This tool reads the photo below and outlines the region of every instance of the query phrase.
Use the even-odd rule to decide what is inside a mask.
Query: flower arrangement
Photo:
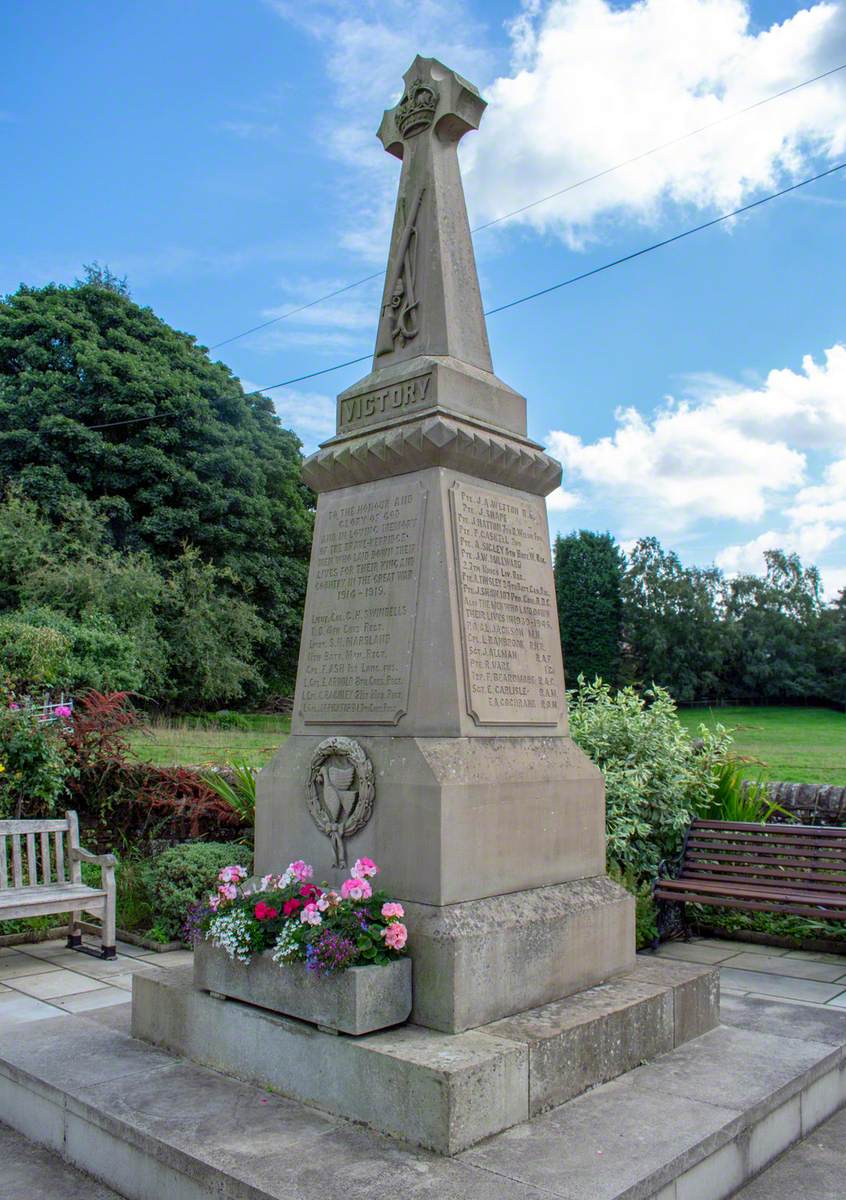
[[[266,874],[259,882],[244,887],[248,872],[238,864],[225,867],[219,872],[217,888],[199,925],[203,936],[233,959],[248,965],[253,956],[269,949],[276,964],[302,962],[319,977],[357,965],[385,965],[404,953],[407,937],[403,906],[372,886],[370,881],[381,869],[369,858],[359,858],[338,891],[313,883],[313,868],[301,860],[293,861],[281,875]]]

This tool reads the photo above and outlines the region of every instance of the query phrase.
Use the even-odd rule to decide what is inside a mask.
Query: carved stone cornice
[[[304,462],[303,471],[304,480],[315,492],[320,493],[432,467],[443,467],[545,497],[561,483],[562,465],[529,439],[512,438],[466,422],[437,414],[380,430],[329,442]]]

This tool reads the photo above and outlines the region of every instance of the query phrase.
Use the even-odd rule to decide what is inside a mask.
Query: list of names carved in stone
[[[357,489],[355,496],[323,496],[320,501],[313,545],[301,667],[301,712],[305,723],[396,723],[407,710],[426,495],[423,485],[401,481],[371,489]]]
[[[562,714],[564,679],[545,508],[541,498],[519,496],[455,483],[450,492],[468,712],[478,724],[555,725]]]

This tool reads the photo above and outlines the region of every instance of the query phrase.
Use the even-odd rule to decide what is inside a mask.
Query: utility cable
[[[844,63],[716,119],[589,176],[569,184],[554,192],[501,215],[473,228],[470,233],[480,232],[540,205],[646,158],[683,141],[745,114],[846,69]],[[384,272],[380,270],[361,279],[343,286],[210,346],[210,351],[219,348],[295,315],[307,309],[383,276]]]

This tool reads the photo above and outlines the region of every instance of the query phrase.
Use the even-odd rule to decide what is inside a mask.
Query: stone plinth
[[[199,989],[304,1020],[319,1026],[356,1036],[404,1023],[411,1011],[411,961],[407,958],[377,966],[359,966],[318,978],[301,963],[279,964],[274,962],[269,951],[254,957],[248,965],[232,961],[226,953],[203,940],[196,947],[193,966],[193,984]]]
[[[718,969],[678,963],[661,964],[661,978],[640,958],[631,972],[572,998],[463,1033],[447,1034],[413,1025],[357,1037],[324,1033],[315,1027],[234,1001],[222,1001],[194,988],[187,968],[134,977],[132,1035],[189,1059],[354,1120],[411,1143],[451,1155],[659,1055],[713,1028],[718,1022]],[[678,1026],[678,990],[696,991],[698,1021]]]

